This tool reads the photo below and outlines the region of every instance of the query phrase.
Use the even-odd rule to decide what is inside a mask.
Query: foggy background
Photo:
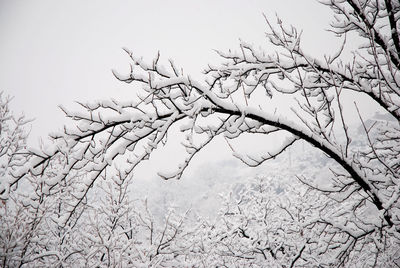
[[[48,133],[60,129],[65,124],[70,124],[58,107],[62,105],[71,110],[79,108],[74,100],[82,102],[113,98],[124,99],[135,97],[135,86],[119,82],[111,73],[112,68],[122,74],[128,71],[130,59],[121,48],[125,47],[149,61],[160,51],[162,62],[171,59],[193,77],[201,79],[201,71],[210,63],[219,63],[215,50],[238,49],[239,39],[268,49],[265,33],[267,29],[263,13],[275,24],[277,14],[287,24],[292,24],[302,31],[302,45],[307,53],[320,56],[335,51],[341,43],[333,34],[326,32],[332,17],[330,9],[313,0],[259,0],[240,1],[236,0],[174,1],[59,1],[46,0],[30,1],[0,0],[0,90],[14,97],[10,108],[17,114],[25,113],[26,117],[34,120],[30,126],[29,145],[37,147],[40,138],[45,142]],[[227,144],[217,140],[194,159],[181,181],[162,181],[155,173],[161,169],[169,168],[171,156],[179,155],[180,148],[173,147],[153,155],[151,160],[141,165],[135,172],[134,192],[155,200],[176,199],[178,203],[190,199],[187,205],[194,204],[212,208],[217,193],[233,182],[260,173],[270,172],[275,163],[268,163],[257,169],[249,169],[232,156]],[[284,155],[281,161],[290,161],[290,155]]]

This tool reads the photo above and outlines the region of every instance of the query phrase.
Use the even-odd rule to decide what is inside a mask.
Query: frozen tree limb
[[[73,112],[62,109],[76,123],[74,127],[52,135],[54,142],[52,147],[36,151],[30,150],[29,163],[9,173],[11,177],[0,182],[0,196],[5,201],[13,187],[20,181],[31,176],[40,177],[42,196],[53,194],[55,187],[76,174],[86,174],[81,190],[74,194],[75,200],[70,211],[72,215],[98,180],[119,160],[127,163],[119,174],[124,179],[143,161],[149,158],[152,152],[168,142],[168,134],[174,125],[178,125],[185,136],[184,147],[187,154],[174,173],[159,172],[163,179],[179,179],[196,154],[218,136],[233,140],[244,134],[263,134],[267,136],[278,131],[289,137],[258,157],[234,155],[251,165],[257,165],[268,159],[278,156],[298,140],[302,140],[312,145],[333,160],[340,168],[332,168],[331,178],[324,178],[325,184],[332,184],[330,189],[303,179],[304,183],[314,190],[318,190],[333,200],[354,203],[345,210],[332,212],[329,218],[320,217],[310,222],[310,226],[329,226],[331,239],[336,238],[337,233],[341,234],[339,243],[343,250],[338,256],[343,265],[348,258],[348,254],[357,250],[358,241],[367,237],[383,239],[389,235],[399,236],[400,222],[398,201],[400,193],[400,141],[399,137],[400,109],[400,91],[399,26],[396,20],[400,15],[400,4],[392,0],[379,1],[365,0],[327,0],[322,2],[334,11],[334,19],[330,31],[340,36],[357,32],[362,43],[350,61],[342,56],[347,38],[335,54],[319,59],[303,51],[301,44],[301,34],[293,27],[286,27],[279,18],[276,25],[265,19],[269,29],[267,37],[276,50],[264,51],[244,42],[240,42],[239,51],[217,52],[223,62],[216,66],[209,66],[205,71],[203,80],[197,81],[185,74],[171,60],[166,68],[161,65],[159,52],[150,64],[125,48],[131,62],[129,74],[112,73],[122,82],[132,83],[138,88],[136,101],[105,100],[93,103],[81,104],[82,111]],[[375,120],[371,128],[362,120],[364,133],[354,138],[358,130],[348,124],[348,108],[342,97],[345,92],[368,98],[375,107],[386,112],[384,120]],[[62,162],[62,170],[55,175],[47,172],[55,161]],[[373,219],[364,216],[362,211],[372,204]],[[244,258],[249,257],[245,250],[238,255]],[[346,218],[345,222],[335,222],[334,218]],[[377,241],[377,254],[381,253],[379,241]],[[234,144],[229,141],[229,145],[235,153]],[[285,105],[277,105],[280,100],[285,100]]]

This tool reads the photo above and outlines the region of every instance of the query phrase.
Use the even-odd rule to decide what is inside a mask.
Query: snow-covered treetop
[[[269,159],[274,158],[298,140],[304,140],[320,150],[334,160],[342,168],[333,170],[334,191],[342,201],[353,195],[361,196],[361,202],[371,202],[379,212],[379,220],[376,227],[399,231],[398,204],[400,184],[399,152],[400,88],[399,59],[400,51],[398,18],[400,10],[400,4],[390,0],[380,1],[358,0],[333,0],[322,2],[331,7],[334,13],[331,31],[343,39],[343,45],[335,52],[323,58],[314,58],[312,54],[304,52],[301,46],[301,34],[293,27],[288,27],[280,20],[275,24],[266,18],[269,29],[267,39],[277,49],[265,52],[243,41],[237,50],[218,52],[222,64],[215,66],[208,66],[201,81],[196,81],[186,74],[171,61],[164,67],[160,62],[160,54],[151,62],[146,62],[129,50],[125,49],[131,61],[129,74],[121,74],[114,71],[115,78],[127,83],[133,83],[138,86],[137,101],[123,101],[107,100],[91,103],[81,103],[81,111],[62,110],[75,122],[75,127],[65,128],[63,132],[52,134],[54,144],[39,151],[31,151],[30,164],[12,172],[10,177],[0,182],[0,194],[3,199],[7,198],[10,188],[28,175],[39,176],[43,181],[43,192],[50,195],[55,185],[78,173],[86,174],[83,188],[76,194],[77,204],[82,201],[100,176],[113,167],[113,163],[117,161],[125,163],[121,169],[122,178],[128,176],[140,162],[146,160],[154,150],[168,142],[168,133],[173,125],[179,125],[181,132],[186,134],[182,144],[186,150],[186,157],[175,171],[167,173],[160,171],[159,176],[165,179],[179,179],[194,156],[217,136],[223,136],[235,156],[251,166],[256,166]],[[368,142],[366,148],[359,148],[353,141],[346,111],[348,103],[343,100],[348,93],[365,97],[392,117],[393,121],[382,121],[367,127],[356,102],[354,106],[364,130],[363,138]],[[235,150],[234,140],[245,133],[267,135],[279,132],[285,138],[272,149],[260,155],[243,155]],[[350,60],[342,57],[342,52],[346,44],[346,34],[357,32],[362,43]],[[45,172],[50,163],[57,160],[62,162],[62,171],[55,176],[48,176]]]

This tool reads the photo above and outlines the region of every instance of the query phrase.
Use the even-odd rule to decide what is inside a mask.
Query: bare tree
[[[217,136],[224,136],[235,156],[251,166],[256,166],[280,154],[299,140],[304,140],[334,160],[340,167],[332,169],[332,175],[323,186],[314,184],[306,178],[298,177],[308,186],[323,193],[339,203],[350,202],[349,209],[339,212],[324,223],[348,234],[355,242],[342,241],[343,255],[339,256],[339,265],[345,263],[348,255],[361,238],[376,236],[378,254],[385,250],[384,240],[389,236],[400,237],[399,207],[400,153],[400,91],[399,87],[400,51],[398,18],[400,13],[400,3],[390,0],[381,1],[363,0],[328,0],[322,2],[334,11],[334,19],[330,31],[344,39],[343,44],[336,53],[322,58],[316,58],[302,50],[300,32],[293,27],[285,27],[280,19],[275,26],[266,18],[269,27],[268,40],[276,49],[269,53],[244,42],[240,44],[238,51],[218,52],[222,60],[222,65],[207,67],[203,82],[196,81],[186,74],[171,61],[167,68],[160,65],[160,54],[149,64],[125,49],[132,61],[129,75],[114,74],[121,81],[138,85],[138,101],[102,101],[94,103],[81,103],[84,112],[71,112],[64,109],[66,115],[76,122],[76,127],[54,136],[55,146],[37,153],[30,160],[30,165],[12,172],[13,178],[0,183],[0,193],[3,199],[8,197],[9,189],[29,174],[43,176],[49,163],[60,157],[64,158],[63,170],[56,176],[43,182],[44,191],[49,191],[57,184],[67,179],[75,171],[87,173],[82,190],[76,197],[76,207],[84,200],[89,190],[114,161],[123,160],[129,164],[121,172],[122,179],[130,174],[139,163],[147,159],[153,151],[167,142],[167,134],[173,125],[178,125],[185,136],[183,143],[188,154],[174,173],[159,173],[165,179],[179,179],[194,156]],[[355,131],[348,122],[350,105],[343,100],[348,93],[367,98],[378,108],[382,109],[390,120],[381,120],[368,124],[354,102],[364,132],[363,136],[366,146],[360,148],[352,136]],[[242,155],[236,151],[233,141],[243,134],[266,135],[280,132],[286,139],[275,148],[267,151],[262,155]],[[342,56],[346,46],[346,34],[357,33],[361,44],[353,53],[353,57],[349,60]],[[374,217],[364,217],[366,207]],[[277,106],[277,100],[284,100],[286,105]],[[70,215],[76,212],[73,208]]]
[[[354,237],[355,231],[340,224],[337,218],[345,211],[352,210],[352,202],[337,203],[321,192],[308,188],[303,183],[275,174],[270,177],[260,177],[232,187],[232,191],[224,196],[224,205],[216,222],[205,222],[204,229],[195,237],[198,243],[205,246],[199,247],[209,267],[217,267],[228,264],[229,267],[233,265],[259,267],[333,267],[346,265],[346,267],[387,267],[388,264],[399,265],[399,247],[393,245],[399,241],[394,237],[386,237],[385,250],[380,251],[379,244],[375,240],[380,240],[380,235],[376,233],[372,235],[359,232],[360,237]],[[364,211],[366,218],[369,211]]]
[[[0,91],[0,170],[1,184],[6,187],[9,187],[9,182],[14,181],[11,174],[23,166],[27,160],[26,155],[24,154],[26,147],[26,140],[28,136],[28,132],[25,126],[30,121],[26,119],[24,115],[18,116],[14,115],[9,106],[12,98],[8,96],[4,96],[2,91]],[[2,190],[6,197],[9,190],[8,188]]]
[[[0,91],[0,173],[1,183],[8,187],[6,182],[12,179],[10,173],[24,165],[26,159],[22,154],[25,148],[28,132],[25,127],[28,121],[24,116],[16,117],[10,110],[9,104],[12,98],[3,95],[4,93]],[[2,267],[14,266],[19,262],[16,258],[22,251],[21,243],[17,242],[23,240],[27,236],[28,228],[25,227],[26,214],[21,207],[14,207],[18,201],[11,197],[9,200],[3,200],[0,204],[0,262]]]
[[[83,222],[81,217],[86,208],[86,201],[81,203],[77,208],[75,205],[75,198],[76,190],[79,189],[81,176],[71,177],[68,181],[64,181],[55,187],[51,195],[43,192],[43,183],[40,177],[31,176],[21,189],[11,192],[8,199],[4,202],[1,208],[0,223],[1,230],[0,235],[0,252],[2,259],[2,267],[70,267],[82,264],[81,257],[84,247],[81,242],[85,230],[82,226]],[[47,176],[57,173],[59,163],[53,162],[54,166],[46,169]],[[71,205],[76,212],[71,216],[70,210]],[[65,224],[66,218],[70,220]]]
[[[83,204],[77,207],[74,201],[74,194],[79,185],[80,176],[71,176],[68,180],[54,186],[49,193],[43,185],[57,173],[59,168],[63,166],[62,158],[56,156],[52,162],[46,167],[46,171],[40,176],[25,176],[26,180],[22,181],[17,189],[17,184],[7,197],[0,202],[0,267],[9,267],[37,266],[46,267],[59,267],[70,260],[71,256],[81,251],[78,245],[73,243],[77,236],[78,228],[74,229],[83,209]],[[11,97],[4,97],[0,91],[0,179],[2,184],[12,180],[12,174],[17,170],[24,167],[30,159],[30,155],[26,149],[26,141],[29,133],[26,126],[29,121],[23,115],[18,117],[13,114],[9,106]],[[64,224],[65,215],[70,216],[71,203],[74,210],[78,211],[67,224]]]
[[[188,218],[189,211],[182,213],[176,212],[169,203],[170,210],[158,221],[150,209],[146,200],[135,200],[131,198],[129,187],[132,181],[132,175],[123,179],[120,172],[108,180],[102,182],[97,191],[99,198],[98,204],[89,209],[86,219],[87,224],[83,228],[83,238],[86,248],[84,253],[85,266],[104,267],[188,267],[184,264],[186,254],[189,253],[194,240],[193,236],[197,225]]]

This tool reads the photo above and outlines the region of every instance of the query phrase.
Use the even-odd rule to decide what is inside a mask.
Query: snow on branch
[[[172,172],[159,171],[160,178],[169,179],[180,179],[196,154],[218,137],[225,138],[234,155],[252,167],[278,156],[301,140],[316,148],[336,164],[329,175],[321,179],[325,185],[315,184],[298,174],[309,189],[318,191],[336,202],[354,202],[344,210],[335,210],[326,217],[320,216],[309,222],[310,229],[330,228],[331,233],[321,232],[342,249],[337,256],[343,265],[351,252],[362,251],[357,246],[361,238],[382,240],[391,235],[399,236],[400,222],[398,201],[400,185],[399,171],[400,137],[400,61],[399,26],[396,20],[400,14],[400,6],[396,1],[344,0],[327,0],[322,3],[332,8],[334,19],[330,31],[342,37],[351,32],[358,33],[361,44],[350,61],[342,55],[347,43],[346,37],[336,52],[319,59],[302,49],[301,34],[293,26],[287,27],[279,18],[276,25],[266,18],[268,29],[267,39],[276,49],[265,51],[242,41],[236,51],[217,52],[221,59],[221,65],[208,66],[202,79],[198,81],[187,75],[171,61],[162,65],[160,53],[150,63],[125,48],[130,61],[130,71],[126,74],[113,73],[118,80],[133,84],[136,90],[136,98],[130,101],[105,100],[91,103],[81,103],[81,111],[71,111],[61,108],[74,123],[74,127],[70,127],[51,135],[53,143],[45,149],[21,151],[29,156],[23,164],[17,162],[7,174],[7,179],[0,182],[0,196],[4,201],[23,179],[36,178],[39,183],[36,189],[38,202],[59,191],[58,185],[67,184],[77,175],[83,178],[69,203],[68,214],[58,221],[66,228],[85,203],[90,191],[102,177],[115,170],[115,163],[124,163],[119,172],[121,179],[128,177],[142,161],[148,160],[153,151],[168,143],[168,135],[177,125],[185,138],[181,144],[186,152],[180,165]],[[269,138],[274,133],[284,133],[289,137],[261,155],[239,155],[231,142],[243,135],[261,134]],[[373,118],[371,126],[360,116],[363,132],[349,123],[349,111],[355,108],[342,99],[348,93],[356,98],[362,96],[367,98],[375,108],[385,112],[383,119]],[[307,253],[301,245],[291,260],[293,266]],[[228,255],[247,259],[253,258],[246,249]],[[235,229],[238,235],[251,237],[246,231]],[[268,254],[276,256],[281,247],[277,248]],[[11,118],[5,112],[0,123]],[[367,211],[373,211],[373,219],[365,215]],[[52,169],[57,162],[60,166],[56,173]],[[335,217],[345,219],[341,222],[334,222]],[[265,255],[268,249],[258,249]],[[312,242],[306,240],[302,245]],[[378,250],[381,244],[376,242]]]

